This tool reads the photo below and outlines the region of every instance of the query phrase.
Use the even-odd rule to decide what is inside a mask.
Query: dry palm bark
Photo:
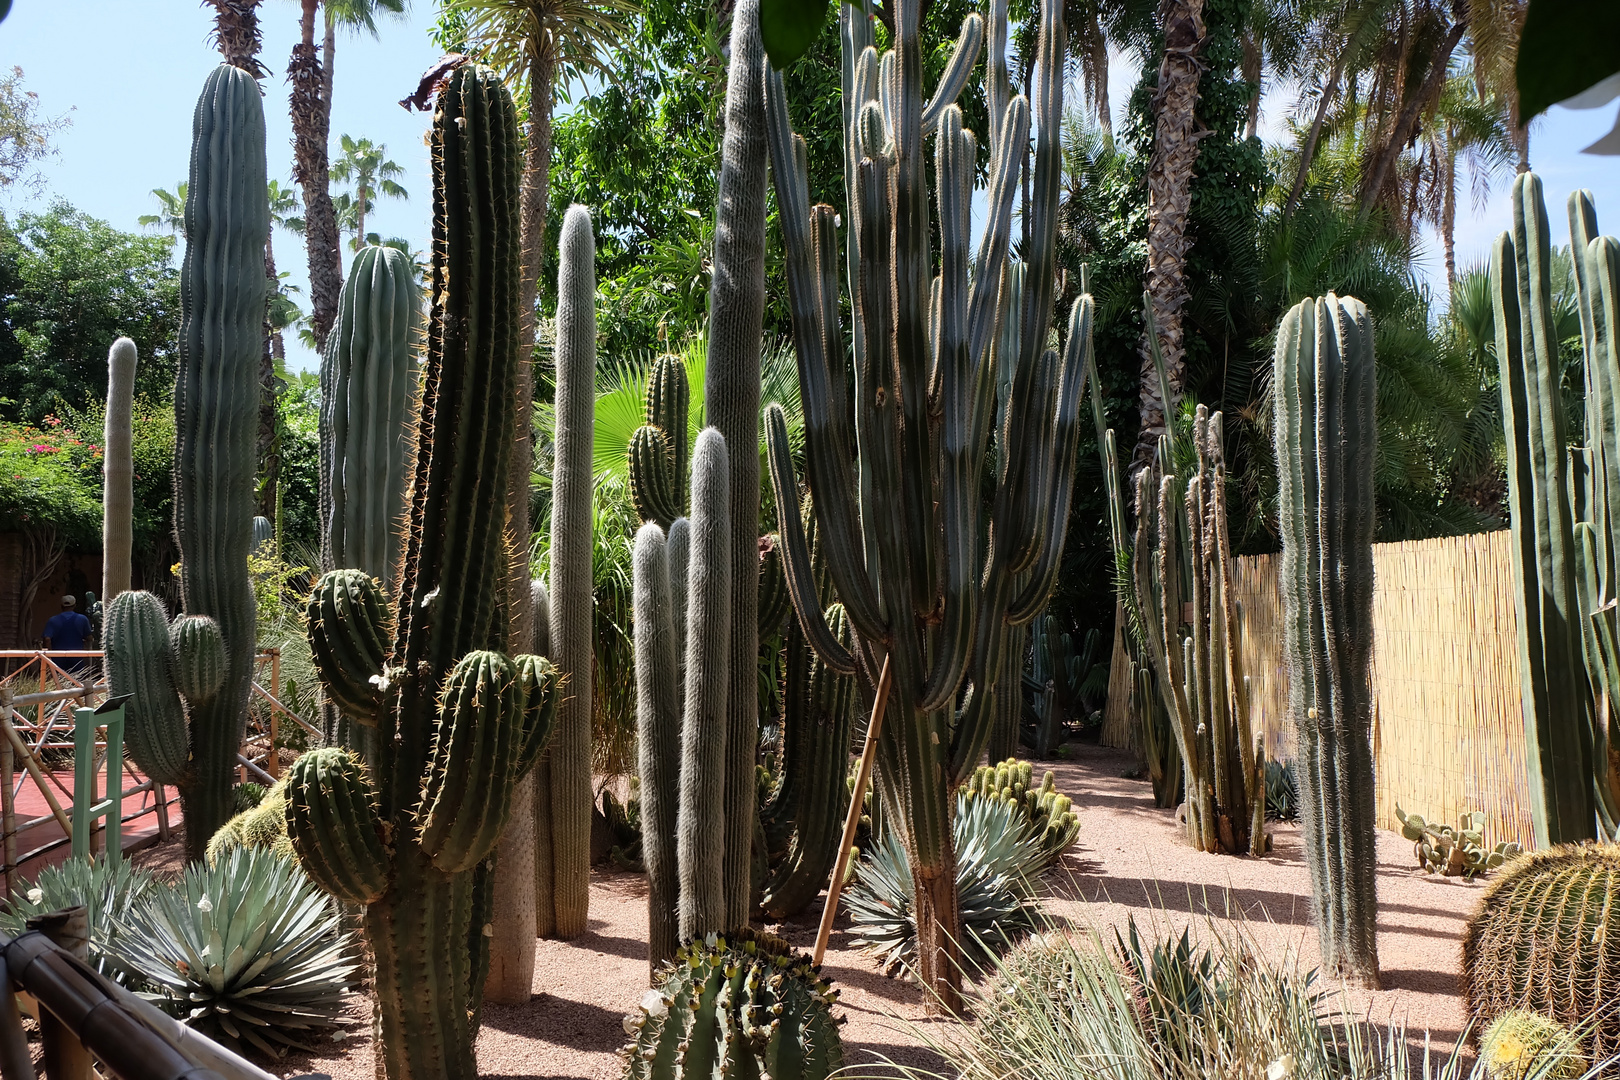
[[[261,42],[256,9],[261,0],[207,0],[216,11],[214,38],[226,64],[243,69],[257,79],[267,73],[256,58]]]
[[[336,317],[338,298],[343,282],[339,232],[329,188],[328,144],[330,123],[330,79],[317,52],[314,36],[318,0],[302,0],[301,39],[294,47],[288,70],[291,120],[294,134],[294,178],[302,190],[305,207],[305,236],[308,253],[312,323],[318,351],[323,346]],[[325,38],[329,53],[333,34],[327,33]]]
[[[1147,291],[1172,395],[1181,391],[1185,365],[1181,312],[1188,294],[1185,282],[1185,261],[1190,242],[1187,234],[1192,182],[1201,132],[1196,119],[1201,69],[1198,53],[1204,38],[1203,0],[1162,0],[1161,11],[1165,47],[1152,104],[1155,121],[1155,140],[1148,171],[1149,217]],[[1133,458],[1138,467],[1150,462],[1165,421],[1167,402],[1162,400],[1150,342],[1144,336],[1140,373],[1140,430]]]

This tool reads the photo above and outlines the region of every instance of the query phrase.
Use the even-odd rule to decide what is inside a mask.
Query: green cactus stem
[[[133,695],[126,705],[125,745],[131,758],[157,783],[183,788],[189,777],[189,735],[182,704],[172,678],[173,652],[168,619],[161,600],[146,591],[124,591],[107,604],[104,617],[105,660],[112,693]]]
[[[300,758],[288,787],[289,836],[312,877],[334,895],[365,905],[363,923],[375,970],[375,1043],[379,1075],[395,1080],[475,1079],[473,1040],[488,962],[494,855],[501,827],[511,812],[513,787],[537,760],[557,706],[557,676],[542,657],[503,655],[508,631],[498,598],[507,567],[503,537],[507,483],[515,438],[519,325],[519,192],[521,149],[512,99],[496,74],[468,64],[452,73],[438,96],[431,135],[435,183],[431,275],[433,303],[397,611],[367,574],[335,571],[316,590],[332,599],[331,612],[312,622],[312,651],[327,689],[371,682],[382,695],[373,763],[331,748]],[[344,670],[333,657],[364,666],[368,639],[381,626],[394,626],[393,645],[376,671]]]
[[[107,602],[130,588],[133,504],[132,421],[133,390],[137,364],[137,347],[128,337],[119,337],[111,346],[108,359],[109,379],[104,431],[104,505],[102,602]]]
[[[716,809],[724,806],[728,737],[727,712],[730,624],[734,617],[730,533],[730,467],[727,443],[717,430],[707,427],[698,435],[693,456],[691,539],[687,575],[685,691],[681,741],[680,792],[676,826],[679,873],[678,936],[689,941],[725,929],[730,916],[725,878],[726,824]]]
[[[663,529],[650,521],[637,533],[633,557],[633,597],[637,691],[638,770],[641,795],[642,852],[648,880],[649,978],[674,955],[679,941],[676,914],[679,895],[676,844],[676,818],[678,802],[682,697],[675,651],[676,638],[667,542]]]
[[[556,440],[551,531],[550,633],[551,655],[569,692],[561,703],[548,763],[548,791],[537,791],[536,829],[548,832],[536,845],[549,848],[552,863],[544,872],[537,867],[536,922],[540,935],[569,939],[585,932],[587,924],[590,850],[593,583],[592,578],[592,453],[596,348],[594,239],[589,211],[577,205],[568,209],[561,229],[556,351]],[[547,800],[544,816],[537,811],[541,799]]]
[[[1371,677],[1374,506],[1373,457],[1376,445],[1375,368],[1371,319],[1364,303],[1332,295],[1303,301],[1288,312],[1276,333],[1274,442],[1279,474],[1279,521],[1283,547],[1279,573],[1286,632],[1284,641],[1289,677],[1289,711],[1297,733],[1302,830],[1324,965],[1327,972],[1375,988],[1380,980],[1376,942],[1376,872]]]
[[[187,721],[176,729],[177,692],[167,673],[159,680],[152,640],[118,642],[122,630],[152,633],[162,609],[139,599],[119,619],[111,619],[107,647],[129,661],[110,664],[114,692],[152,697],[132,710],[126,734],[135,762],[156,779],[161,773],[179,788],[186,818],[188,859],[203,859],[209,838],[233,815],[233,784],[251,684],[256,628],[254,593],[247,566],[253,539],[260,359],[263,352],[264,246],[269,227],[263,112],[259,89],[251,74],[223,64],[209,75],[194,113],[190,177],[184,214],[187,243],[181,270],[181,325],[175,395],[175,535],[180,554],[182,607],[188,615],[211,618],[222,641],[224,678],[208,700],[188,701]],[[162,726],[140,731],[149,720]],[[173,765],[190,759],[178,774]],[[133,683],[120,678],[139,673]]]

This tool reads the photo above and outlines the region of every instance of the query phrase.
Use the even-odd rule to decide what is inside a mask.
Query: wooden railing
[[[11,892],[17,871],[22,865],[64,846],[75,846],[86,852],[98,851],[105,831],[99,820],[90,820],[91,835],[75,845],[71,809],[76,795],[60,779],[53,763],[76,754],[74,706],[89,707],[104,701],[108,688],[100,679],[102,652],[91,650],[71,651],[16,650],[0,652],[0,668],[13,668],[0,678],[0,829],[3,833],[3,865],[0,869],[6,896]],[[257,658],[260,670],[253,684],[254,697],[268,704],[265,721],[250,723],[238,759],[243,777],[271,784],[281,774],[276,748],[284,718],[320,739],[320,730],[287,707],[264,683],[280,690],[280,650],[262,649]],[[121,782],[117,802],[133,801],[131,811],[118,814],[120,826],[155,814],[157,826],[152,843],[169,839],[172,791],[139,774],[127,759],[118,770]],[[22,786],[32,781],[42,797],[48,812],[19,822],[17,808]],[[21,855],[17,850],[19,835],[55,820],[62,832]],[[98,776],[109,756],[105,727],[98,727],[92,743],[95,760],[84,775]],[[87,670],[73,670],[75,661],[85,661]]]

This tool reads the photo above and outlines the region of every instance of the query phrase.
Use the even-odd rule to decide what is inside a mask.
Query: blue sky
[[[198,0],[15,0],[12,13],[0,27],[0,67],[22,66],[26,88],[37,92],[48,114],[68,113],[72,125],[57,138],[59,157],[44,164],[45,194],[41,199],[14,196],[0,207],[11,213],[58,197],[120,228],[135,230],[138,217],[158,209],[149,192],[156,187],[171,188],[187,174],[192,109],[203,79],[219,57],[206,39],[213,20]],[[404,111],[397,103],[439,56],[428,37],[436,6],[431,0],[414,0],[405,19],[381,21],[379,38],[344,34],[338,41],[332,127],[333,147],[342,133],[386,144],[390,158],[403,167],[408,201],[383,201],[367,229],[403,237],[419,250],[427,247],[431,201],[430,167],[424,139],[429,115]],[[1620,158],[1593,157],[1577,151],[1610,130],[1615,105],[1578,113],[1556,108],[1532,127],[1532,163],[1545,181],[1557,235],[1562,235],[1562,199],[1577,186],[1594,190],[1601,222],[1609,232],[1620,230]],[[270,174],[290,183],[291,153],[285,70],[299,28],[297,0],[266,0],[260,10],[264,41],[261,58],[273,73],[264,80]],[[1470,203],[1460,207],[1457,234],[1459,266],[1487,256],[1491,242],[1511,219],[1505,180],[1477,212]],[[279,232],[275,239],[278,268],[290,271],[307,310],[307,267],[301,237]],[[1439,238],[1429,235],[1418,269],[1445,294]],[[1136,76],[1131,64],[1118,59],[1110,71],[1111,101],[1121,110]],[[1290,103],[1285,91],[1265,98],[1265,130],[1278,133]],[[313,369],[316,356],[289,339],[289,365]]]

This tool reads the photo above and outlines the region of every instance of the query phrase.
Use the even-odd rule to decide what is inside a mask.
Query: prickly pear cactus
[[[623,1049],[625,1080],[707,1080],[711,1077],[798,1077],[802,1080],[823,1080],[843,1066],[843,1048],[838,1028],[843,1021],[831,1013],[838,994],[804,955],[792,953],[786,942],[767,934],[742,930],[723,936],[714,934],[682,946],[624,1025],[633,1038]]]
[[[1522,853],[1522,844],[1508,840],[1487,848],[1484,842],[1485,814],[1478,811],[1464,814],[1455,828],[1428,822],[1420,815],[1406,813],[1397,805],[1396,815],[1402,826],[1402,836],[1414,842],[1414,850],[1419,866],[1427,872],[1449,876],[1461,876],[1468,880],[1502,866],[1506,860]]]
[[[379,1074],[393,1080],[477,1077],[472,1041],[488,957],[487,925],[496,842],[510,811],[514,786],[533,766],[550,732],[555,703],[553,669],[543,657],[505,655],[506,625],[498,610],[506,484],[516,416],[520,142],[510,95],[492,71],[471,64],[455,70],[438,97],[432,136],[435,182],[431,325],[398,610],[364,572],[334,571],[316,587],[310,631],[315,661],[330,694],[375,695],[376,753],[371,765],[336,747],[305,754],[294,766],[287,787],[289,836],[310,876],[339,899],[364,906],[363,928],[375,958],[375,1032]],[[378,655],[392,627],[392,647]]]

